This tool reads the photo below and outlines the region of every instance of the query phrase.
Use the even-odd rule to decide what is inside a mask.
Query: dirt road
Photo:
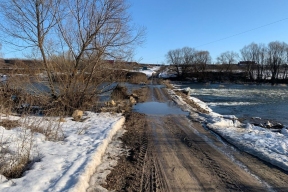
[[[243,152],[239,151],[208,130],[204,129],[201,124],[186,116],[173,114],[167,115],[147,115],[135,113],[131,113],[127,118],[126,129],[127,131],[121,139],[126,148],[130,149],[128,155],[120,157],[118,164],[107,177],[104,187],[110,190],[121,191],[188,191],[278,191],[288,191],[288,176],[287,172],[283,171],[256,158]],[[148,101],[153,101],[166,102],[170,99],[163,88],[150,86],[148,89]]]

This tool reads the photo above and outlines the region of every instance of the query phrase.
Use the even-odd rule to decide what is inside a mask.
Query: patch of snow
[[[209,112],[212,112],[212,109],[208,107],[208,105],[197,98],[193,97],[188,98],[193,101],[199,105],[199,107],[200,107],[205,110]]]
[[[108,144],[111,140],[116,131],[122,128],[125,118],[119,114],[99,113],[85,112],[86,114],[85,118],[88,118],[83,122],[78,122],[72,121],[72,118],[65,118],[66,122],[61,123],[62,130],[65,137],[63,141],[54,142],[46,140],[44,135],[39,133],[33,135],[33,139],[32,158],[36,158],[37,155],[40,159],[40,162],[35,162],[31,168],[25,172],[23,177],[16,179],[8,180],[2,175],[0,175],[0,191],[13,191],[17,192],[24,191],[85,191],[89,186],[89,181],[97,166],[101,163],[101,159]],[[16,148],[17,145],[15,141],[26,131],[21,127],[9,130],[0,127],[0,135],[10,149]],[[10,116],[9,119],[19,119],[19,117]],[[53,120],[50,120],[45,123],[53,123]],[[37,119],[42,117],[30,117]],[[60,123],[55,121],[55,123]]]
[[[167,72],[161,72],[163,73],[159,73],[159,78],[170,78],[177,77],[177,75],[176,74],[172,74]]]
[[[151,68],[147,68],[147,70],[140,70],[139,72],[146,74],[146,75],[148,78],[152,76],[154,73],[155,75],[157,70],[158,71],[160,67],[159,66],[155,66]]]

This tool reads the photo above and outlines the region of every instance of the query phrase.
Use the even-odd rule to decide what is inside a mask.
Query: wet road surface
[[[122,139],[125,147],[130,148],[128,155],[119,159],[118,164],[107,177],[105,187],[110,190],[121,191],[172,191],[190,191],[256,191],[288,191],[288,176],[287,172],[283,171],[248,154],[240,151],[224,141],[218,136],[212,132],[204,128],[200,123],[195,121],[185,113],[180,113],[173,103],[170,99],[164,88],[157,86],[150,85],[148,88],[148,97],[147,102],[150,102],[152,110],[148,109],[142,111],[141,105],[136,111],[147,113],[143,115],[135,113],[133,118],[127,118],[126,133]],[[157,113],[153,110],[153,106],[157,108]]]

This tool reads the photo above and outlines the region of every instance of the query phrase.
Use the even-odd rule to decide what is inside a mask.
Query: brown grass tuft
[[[1,123],[0,121],[0,126],[2,126],[6,129],[9,130],[13,128],[18,127],[20,124],[18,120],[12,120],[6,119],[2,119]]]

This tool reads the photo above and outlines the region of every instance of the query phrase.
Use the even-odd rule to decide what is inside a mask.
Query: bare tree
[[[283,75],[282,78],[284,81],[286,79],[287,81],[288,77],[288,73],[287,75],[288,69],[288,65],[286,64],[285,63],[282,67],[283,72],[282,70]]]
[[[225,69],[225,72],[231,72],[232,68],[232,64],[236,64],[239,57],[238,53],[231,51],[227,51],[225,52],[220,54],[217,58],[217,63],[222,64],[223,68],[224,71]]]
[[[188,47],[184,47],[180,50],[182,51],[183,59],[182,70],[182,74],[183,76],[187,76],[187,74],[191,72],[193,64],[195,64],[196,60],[196,57],[197,51],[193,48]]]
[[[143,29],[138,29],[133,37],[132,34],[135,30],[129,26],[130,18],[126,11],[128,8],[124,0],[76,0],[74,1],[67,1],[65,6],[70,14],[66,16],[66,20],[61,20],[58,25],[61,39],[66,46],[73,59],[71,70],[69,72],[70,76],[63,92],[66,98],[73,93],[75,89],[79,90],[81,96],[76,101],[80,106],[84,99],[85,95],[99,91],[95,85],[99,85],[105,82],[109,82],[112,74],[103,76],[104,71],[109,71],[116,68],[108,69],[105,65],[104,60],[110,58],[117,60],[124,60],[131,55],[135,44],[140,43],[144,34],[143,33]]]
[[[196,72],[200,72],[202,73],[206,71],[207,65],[209,63],[211,63],[211,57],[209,52],[207,51],[197,51],[195,54],[195,62],[194,60],[195,66],[195,70]]]
[[[144,36],[144,29],[132,26],[130,17],[127,12],[128,6],[124,0],[49,0],[45,1],[41,0],[11,0],[13,1],[1,2],[1,8],[2,14],[5,18],[9,27],[4,28],[8,35],[21,41],[24,48],[36,47],[41,56],[48,79],[50,90],[54,100],[67,108],[78,108],[91,97],[100,92],[99,86],[104,82],[111,82],[114,76],[111,74],[117,69],[116,65],[109,68],[105,60],[110,59],[119,61],[123,61],[131,57],[133,49],[136,45],[141,44]]]
[[[52,74],[45,49],[49,40],[49,34],[52,29],[57,23],[56,12],[60,11],[60,0],[49,0],[45,1],[39,0],[12,0],[10,1],[1,1],[0,6],[1,13],[6,22],[1,22],[1,28],[6,34],[13,38],[8,38],[3,40],[11,44],[23,49],[30,48],[35,48],[39,51],[45,67],[49,81],[49,85],[52,95],[56,95],[54,86],[52,82]]]
[[[259,81],[263,80],[263,76],[265,79],[264,73],[266,69],[266,64],[265,62],[267,54],[267,47],[263,44],[259,44],[258,47],[258,52],[259,50],[257,61],[256,59],[257,67],[257,80]]]
[[[170,50],[166,55],[166,59],[169,64],[170,64],[171,68],[171,70],[176,72],[178,77],[181,77],[182,75],[182,69],[181,67],[183,63],[183,59],[182,50],[180,49],[176,49],[174,50]]]
[[[286,51],[288,46],[285,42],[273,41],[275,42],[271,42],[268,44],[267,53],[267,64],[269,67],[271,74],[271,82],[272,84],[276,83],[277,78],[278,80],[281,65],[285,64],[287,61],[287,53]]]
[[[282,79],[286,79],[287,81],[288,77],[288,46],[286,46],[285,50],[285,54],[284,52],[286,60],[284,64],[282,66],[282,71],[283,75]]]
[[[258,80],[261,80],[263,76],[263,72],[264,68],[266,51],[266,47],[264,44],[260,44],[252,43],[246,46],[245,46],[240,50],[241,54],[243,60],[246,61],[246,71],[252,81],[256,76]]]
[[[184,47],[180,49],[170,50],[166,55],[167,62],[170,63],[171,68],[177,73],[178,77],[184,78],[190,73],[194,71],[194,72],[205,71],[206,67],[206,64],[212,60],[208,51],[197,51],[196,49],[188,47]]]

